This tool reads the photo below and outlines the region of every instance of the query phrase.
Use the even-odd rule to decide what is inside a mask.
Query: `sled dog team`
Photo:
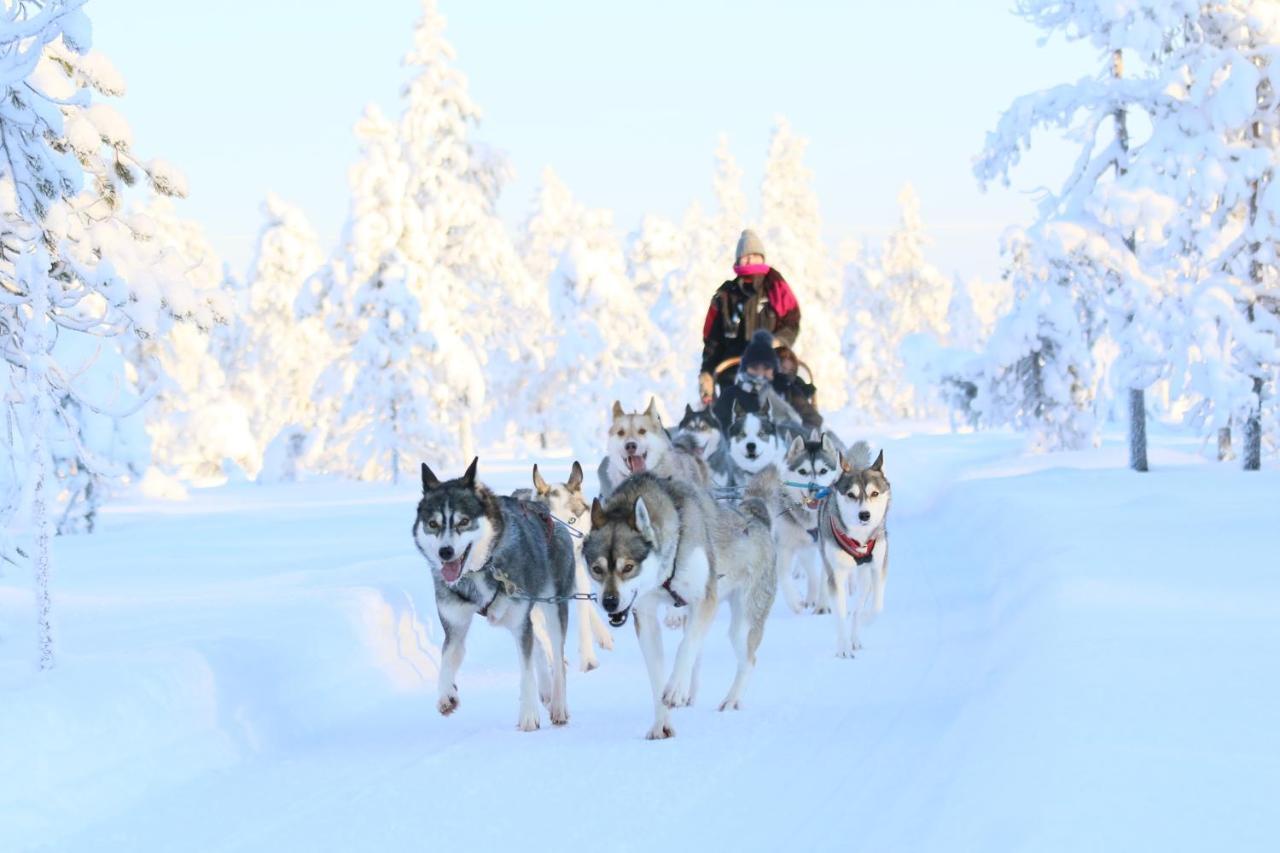
[[[738,669],[720,710],[739,708],[779,585],[787,604],[796,612],[835,613],[838,657],[851,657],[860,646],[859,628],[882,609],[887,566],[886,520],[891,488],[883,470],[883,452],[872,461],[864,441],[846,447],[832,432],[805,432],[780,400],[763,399],[754,413],[737,408],[725,433],[711,411],[687,408],[676,430],[665,430],[652,401],[644,412],[628,412],[614,403],[605,458],[598,469],[602,495],[588,504],[582,490],[583,470],[576,461],[566,482],[550,484],[534,465],[533,487],[508,496],[496,495],[477,480],[477,459],[457,478],[443,481],[425,464],[412,538],[431,567],[439,616],[444,632],[437,710],[448,716],[459,706],[456,678],[474,614],[513,631],[521,661],[519,729],[538,729],[540,699],[555,726],[567,723],[565,644],[570,601],[578,607],[577,636],[581,669],[597,667],[593,644],[612,649],[612,638],[591,598],[615,628],[633,620],[652,690],[654,717],[649,739],[672,737],[671,710],[694,702],[704,638],[722,599],[730,603],[730,638]],[[684,628],[670,671],[664,666],[663,610],[667,626]],[[792,572],[799,566],[803,575],[798,586]]]

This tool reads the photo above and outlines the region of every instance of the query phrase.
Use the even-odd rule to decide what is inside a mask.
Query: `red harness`
[[[861,543],[849,536],[838,526],[834,515],[829,515],[829,524],[832,535],[841,549],[851,556],[860,564],[870,560],[877,540],[872,538],[865,543]]]

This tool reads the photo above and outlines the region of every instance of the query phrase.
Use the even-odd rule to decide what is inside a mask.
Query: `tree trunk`
[[[1232,438],[1230,425],[1219,429],[1218,434],[1218,445],[1217,458],[1220,462],[1229,460],[1235,457],[1232,448]]]
[[[1148,472],[1146,425],[1145,390],[1140,388],[1129,388],[1129,467],[1136,472]],[[1114,114],[1117,138],[1121,150],[1127,153],[1129,149],[1129,136],[1127,126],[1127,111],[1122,108],[1116,110]],[[1123,52],[1117,48],[1112,54],[1112,76],[1119,80],[1123,74]],[[1134,236],[1130,234],[1123,239],[1131,252],[1136,252]],[[1124,174],[1124,169],[1117,162],[1116,171],[1118,176]],[[1133,320],[1132,314],[1128,319],[1131,324]]]
[[[1259,471],[1261,466],[1261,413],[1263,381],[1259,378],[1254,376],[1253,383],[1253,390],[1256,397],[1256,402],[1248,417],[1244,426],[1243,453],[1243,469],[1247,471]]]
[[[1129,445],[1130,469],[1139,472],[1148,472],[1145,397],[1144,390],[1130,388],[1129,393]]]

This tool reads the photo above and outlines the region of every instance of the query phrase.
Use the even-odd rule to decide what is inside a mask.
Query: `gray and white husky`
[[[656,406],[656,400],[651,399],[645,412],[626,413],[619,402],[614,402],[608,437],[608,454],[599,467],[601,494],[607,497],[626,478],[635,474],[648,471],[660,477],[670,477],[705,488],[710,483],[707,465],[692,446],[675,443],[662,425]]]
[[[794,436],[779,467],[782,480],[773,522],[774,539],[778,556],[778,576],[784,599],[792,610],[799,613],[811,608],[818,614],[830,613],[830,599],[827,594],[818,546],[819,511],[841,473],[845,460],[855,467],[865,468],[869,461],[869,449],[865,442],[857,442],[847,452],[834,434],[815,431],[807,438]],[[799,565],[806,579],[806,590],[803,598],[797,590],[793,573]]]
[[[692,447],[707,464],[711,481],[715,485],[721,487],[732,487],[737,485],[737,469],[729,455],[729,448],[720,422],[710,407],[697,410],[686,404],[684,414],[673,436],[674,442]]]
[[[730,459],[738,472],[748,477],[780,462],[793,437],[804,433],[798,420],[794,422],[777,420],[774,416],[773,404],[768,400],[764,400],[756,412],[746,412],[735,402],[732,421],[728,433]]]
[[[719,709],[737,709],[754,664],[768,614],[776,593],[775,556],[769,528],[769,512],[762,495],[776,488],[776,472],[773,484],[766,482],[744,499],[739,511],[718,505],[702,487],[644,472],[624,480],[604,505],[597,498],[592,507],[592,529],[584,545],[584,556],[601,604],[615,628],[624,624],[632,614],[651,684],[655,720],[646,737],[659,740],[674,735],[669,709],[691,704],[696,691],[697,665],[705,635],[721,598],[729,599],[731,610],[730,638],[738,660],[737,676]],[[669,678],[664,673],[662,636],[657,613],[663,603],[691,609]]]
[[[506,626],[515,637],[521,663],[519,730],[530,731],[540,727],[536,679],[542,682],[552,724],[564,725],[569,719],[566,697],[564,647],[568,618],[567,602],[539,603],[549,631],[553,661],[548,675],[544,655],[534,653],[534,635],[530,614],[533,604],[527,597],[566,597],[574,591],[574,556],[569,534],[554,523],[544,505],[496,495],[475,480],[478,461],[474,459],[462,477],[441,482],[426,464],[422,464],[423,491],[412,530],[414,541],[431,568],[438,612],[445,635],[441,658],[438,710],[447,717],[460,704],[455,679],[464,654],[465,640],[474,614],[478,613],[492,624]]]
[[[514,494],[546,505],[553,518],[581,534],[573,539],[575,562],[575,590],[579,593],[590,593],[590,583],[582,557],[582,540],[590,529],[590,506],[586,503],[582,490],[583,468],[574,460],[568,481],[552,485],[546,482],[535,463],[532,472],[533,490],[521,490]],[[608,651],[613,649],[613,637],[596,608],[586,599],[576,601],[579,666],[584,673],[599,667],[593,643]],[[540,611],[534,611],[533,615],[536,621]]]
[[[883,450],[869,466],[861,467],[846,461],[829,497],[823,504],[819,525],[819,537],[828,586],[837,623],[837,656],[850,658],[860,647],[859,628],[882,610],[888,563],[888,545],[886,519],[891,500],[891,486],[883,471]]]

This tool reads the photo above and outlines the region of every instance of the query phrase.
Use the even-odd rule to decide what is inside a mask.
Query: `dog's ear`
[[[833,447],[830,434],[824,432],[821,435],[821,446],[823,453],[832,453]]]
[[[570,476],[566,484],[567,488],[571,491],[580,491],[584,475],[583,470],[579,462],[575,460],[572,465]]]
[[[684,414],[683,418],[689,418],[694,415],[694,411],[691,406],[691,405],[686,403]]]
[[[550,492],[550,487],[541,475],[538,468],[537,464],[534,464],[532,472],[532,480],[536,493],[540,495],[545,495]]]
[[[870,466],[869,470],[873,470],[878,472],[882,470],[883,462],[883,449],[878,454],[875,460]]]
[[[642,497],[638,497],[634,505],[633,522],[633,526],[641,535],[647,541],[654,542],[652,523],[647,507]]]
[[[612,408],[612,417],[615,421],[624,416],[625,413],[621,404],[620,401],[615,401]]]
[[[425,462],[422,462],[421,467],[422,482],[424,494],[439,487],[441,481],[436,476]]]
[[[815,427],[810,430],[808,441],[813,442],[820,442],[823,438],[823,434],[819,428]]]
[[[745,413],[739,401],[735,398],[732,408],[732,419],[735,421],[739,420]]]
[[[804,437],[796,434],[788,450],[788,455],[798,454],[803,451],[805,443]]]
[[[771,419],[771,402],[766,395],[759,406],[758,413],[761,418],[766,420]]]
[[[851,466],[843,453],[841,453],[838,458],[841,471],[846,474],[851,472],[853,470]]]
[[[644,414],[648,416],[656,418],[658,415],[656,405],[656,397],[651,396],[650,400]]]
[[[593,499],[591,510],[591,521],[593,529],[598,529],[603,527],[607,521],[605,512],[599,498],[597,497]]]
[[[467,487],[471,487],[475,485],[478,465],[478,457],[475,457],[466,470],[462,478],[463,484]]]

